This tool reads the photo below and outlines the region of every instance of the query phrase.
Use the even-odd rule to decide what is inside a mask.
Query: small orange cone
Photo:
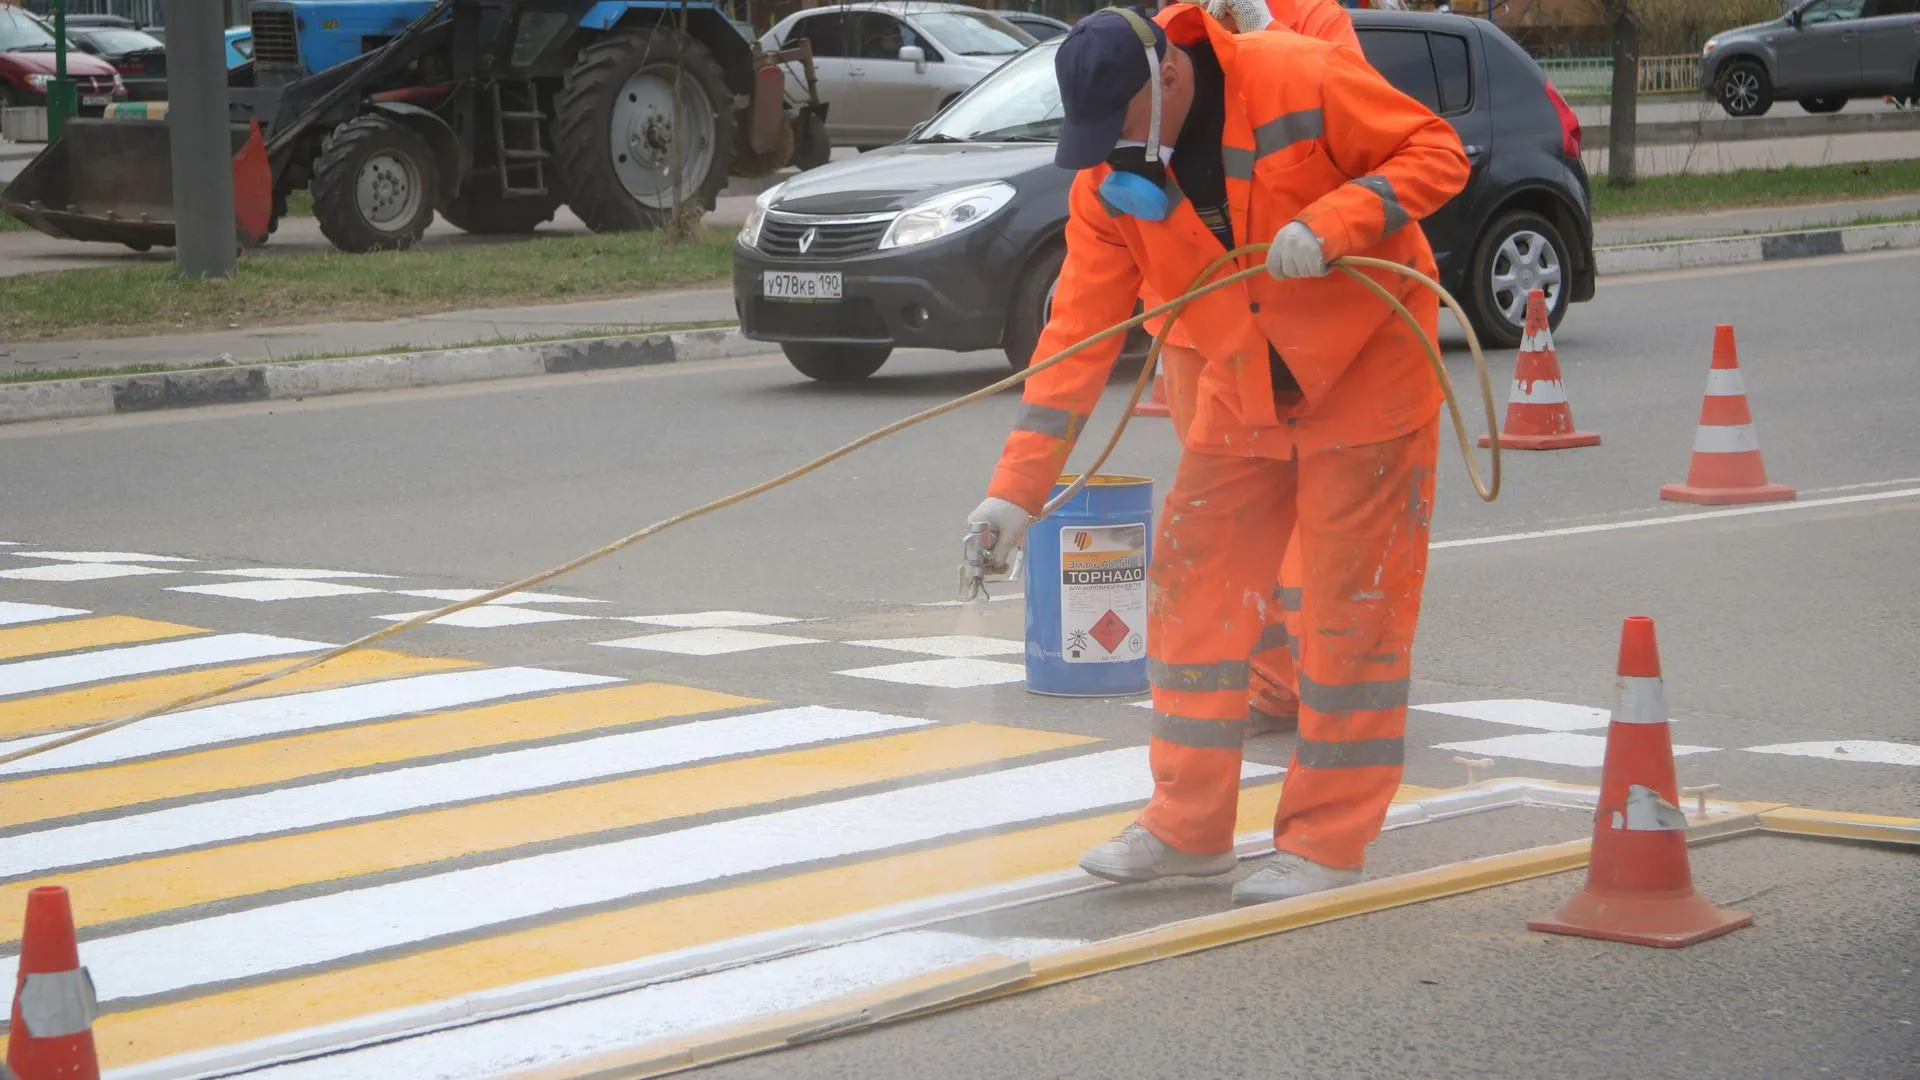
[[[1609,728],[1587,877],[1584,888],[1551,915],[1528,921],[1531,930],[1678,949],[1751,924],[1750,913],[1715,907],[1692,886],[1687,846],[1685,813],[1678,808],[1677,782],[1652,619],[1637,615],[1624,620],[1613,711]]]
[[[89,972],[79,964],[76,934],[68,893],[63,887],[47,886],[29,890],[9,1033],[6,1063],[23,1080],[99,1080],[100,1074],[91,1027],[99,1010]]]
[[[1698,504],[1721,505],[1795,500],[1796,490],[1786,485],[1768,482],[1738,362],[1732,325],[1716,325],[1712,362],[1686,483],[1664,485],[1660,492],[1662,499]]]
[[[1543,290],[1535,289],[1529,293],[1526,322],[1520,351],[1517,359],[1499,446],[1504,449],[1543,450],[1592,446],[1601,443],[1600,435],[1575,428],[1552,340]],[[1488,447],[1490,439],[1482,434],[1478,445]]]
[[[1137,403],[1133,409],[1131,416],[1170,418],[1171,413],[1165,387],[1164,365],[1157,363],[1153,383],[1147,398]]]

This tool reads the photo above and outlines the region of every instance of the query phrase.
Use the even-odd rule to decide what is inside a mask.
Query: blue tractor
[[[319,226],[334,246],[352,252],[409,248],[438,214],[465,231],[484,234],[530,233],[564,205],[596,232],[662,228],[681,215],[710,211],[727,179],[825,163],[830,149],[807,46],[769,54],[718,0],[253,0],[251,59],[228,74],[241,242],[261,242],[284,213],[289,193],[309,189]],[[169,172],[165,123],[76,119],[0,198],[10,213],[53,235],[147,247],[174,243],[170,188],[154,182]],[[785,65],[802,64],[806,98],[790,101]]]

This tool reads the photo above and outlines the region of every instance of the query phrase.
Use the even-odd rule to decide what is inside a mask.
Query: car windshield
[[[54,51],[56,43],[54,37],[33,20],[21,13],[0,8],[0,52]]]
[[[986,77],[925,127],[918,141],[944,142],[1057,141],[1063,116],[1054,64],[1057,46],[1044,42],[1004,65]]]
[[[88,30],[87,36],[103,54],[122,54],[164,48],[163,43],[142,31],[119,29]]]
[[[936,41],[962,55],[973,56],[1013,55],[1029,47],[1035,40],[1011,24],[987,13],[938,11],[913,14],[913,19]]]

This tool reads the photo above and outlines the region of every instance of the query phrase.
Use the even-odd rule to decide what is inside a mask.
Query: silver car
[[[1709,39],[1703,47],[1701,85],[1732,116],[1757,116],[1766,113],[1777,98],[1795,100],[1809,113],[1836,113],[1852,98],[1909,97],[1920,91],[1920,3],[1915,0],[1805,0],[1774,21],[1726,31]]]
[[[788,47],[803,38],[811,43],[820,99],[828,105],[827,124],[831,144],[865,150],[897,142],[988,73],[1035,43],[1036,38],[992,12],[956,3],[881,2],[830,4],[795,12],[774,26],[761,40],[768,49]],[[788,64],[787,76],[791,94],[805,96],[804,75],[798,64]]]

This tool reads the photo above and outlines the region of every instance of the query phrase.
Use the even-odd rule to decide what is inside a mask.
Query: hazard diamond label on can
[[[1063,660],[1070,663],[1103,663],[1132,661],[1144,658],[1147,605],[1147,532],[1144,523],[1109,526],[1073,526],[1061,528],[1061,620]]]

